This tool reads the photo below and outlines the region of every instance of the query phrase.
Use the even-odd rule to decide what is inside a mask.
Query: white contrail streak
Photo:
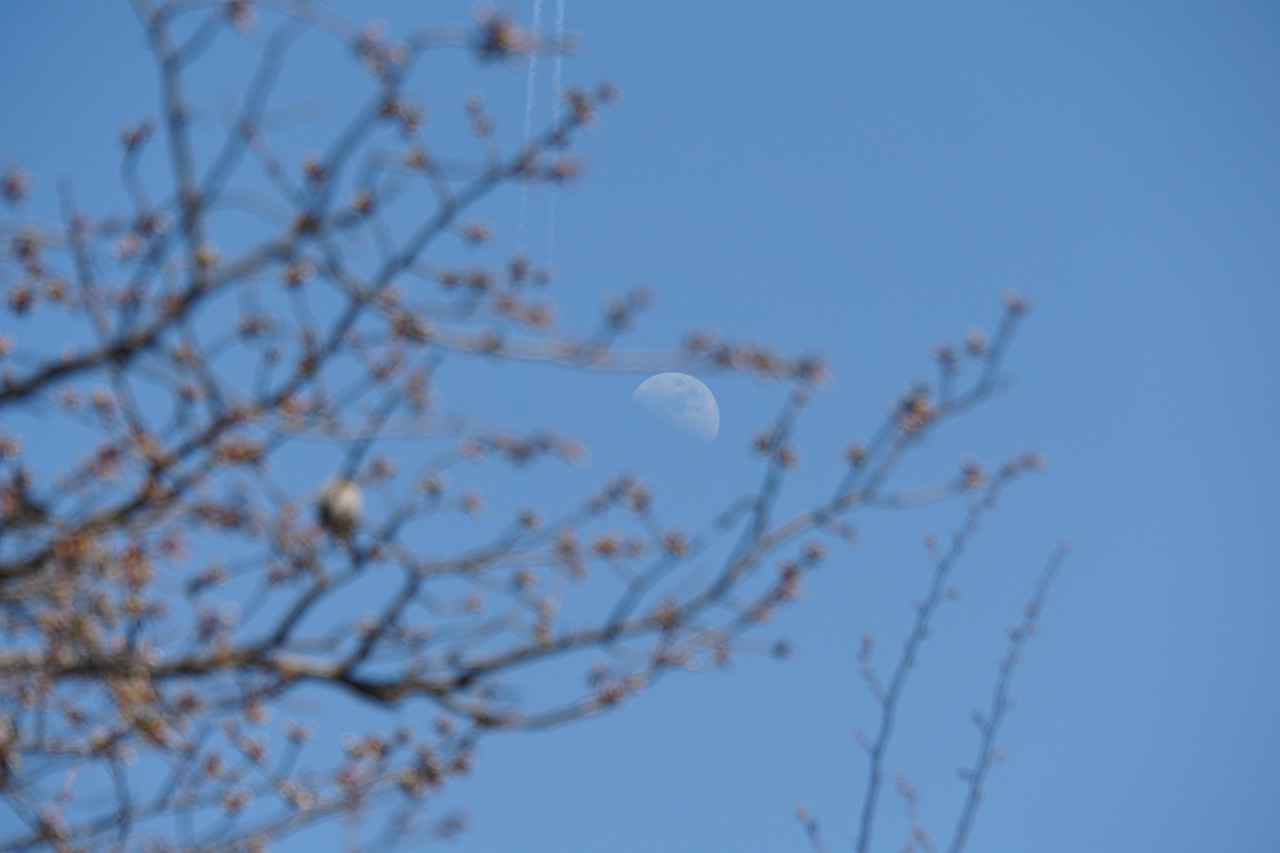
[[[558,49],[554,58],[552,88],[555,121],[559,122],[563,109],[561,96],[563,57],[563,52]],[[549,194],[548,219],[547,264],[551,264],[554,253],[556,194],[554,190]],[[563,41],[564,36],[566,0],[556,0],[556,43],[558,48]]]
[[[526,87],[526,107],[523,132],[523,145],[527,147],[531,139],[537,75],[538,55],[536,50],[529,53]],[[523,250],[525,244],[528,201],[528,183],[522,181],[517,238],[517,248]],[[542,0],[534,0],[534,8],[532,22],[532,31],[536,36],[541,25],[542,9]]]

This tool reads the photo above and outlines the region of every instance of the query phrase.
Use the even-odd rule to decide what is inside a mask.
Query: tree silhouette
[[[0,850],[253,849],[319,820],[342,819],[368,845],[453,835],[464,819],[430,810],[436,794],[473,766],[478,742],[505,732],[553,726],[617,708],[668,673],[717,667],[797,592],[833,542],[854,541],[856,514],[974,495],[968,521],[936,559],[935,577],[898,665],[882,685],[864,645],[863,674],[882,703],[858,848],[867,850],[897,699],[966,541],[1007,483],[1040,463],[1021,453],[989,474],[974,461],[918,489],[890,490],[889,477],[924,437],[986,400],[1002,385],[1002,361],[1027,304],[1010,295],[997,330],[936,351],[937,387],[910,386],[867,442],[849,446],[827,493],[789,517],[774,509],[797,457],[792,428],[825,373],[823,362],[697,331],[666,352],[626,350],[617,342],[647,304],[640,291],[607,304],[596,327],[579,333],[558,330],[549,273],[520,253],[494,264],[444,262],[449,241],[482,249],[493,229],[469,216],[480,201],[506,185],[567,183],[581,172],[571,144],[617,96],[612,86],[564,91],[562,117],[522,147],[504,151],[481,99],[463,105],[472,147],[439,151],[405,85],[425,55],[464,50],[483,63],[512,63],[569,49],[568,40],[528,32],[506,15],[482,10],[470,24],[429,27],[397,41],[375,26],[356,27],[308,0],[136,3],[138,16],[154,54],[162,99],[155,114],[121,133],[126,212],[98,216],[78,208],[70,184],[57,185],[58,222],[26,214],[36,181],[16,164],[6,168],[2,189],[12,215],[0,223],[8,330],[0,340],[0,594],[5,640],[0,656],[0,786],[8,812]],[[479,514],[486,496],[451,484],[448,473],[465,460],[509,465],[515,479],[542,456],[577,462],[585,450],[571,438],[442,413],[435,382],[442,372],[495,361],[538,362],[548,370],[739,372],[793,385],[784,408],[753,442],[762,470],[758,490],[727,502],[714,527],[691,535],[659,520],[652,491],[633,476],[614,476],[562,515],[534,506],[513,513],[471,544],[443,555],[422,534],[428,522]],[[324,154],[296,157],[272,135],[283,123],[271,98],[292,45],[307,32],[325,35],[358,56],[373,90],[330,138],[309,140]],[[186,90],[213,42],[250,30],[269,33],[238,108],[219,133],[197,125]],[[384,728],[324,744],[293,718],[290,701],[309,690],[372,709]],[[953,850],[961,847],[992,756],[1011,673],[1060,559],[1055,557],[1012,644],[970,778],[971,794]],[[380,710],[409,703],[436,709],[426,733],[394,728]],[[516,679],[563,671],[530,701],[509,689]],[[397,453],[395,442],[409,435],[431,455]],[[815,821],[801,813],[815,846],[822,846]],[[710,575],[692,570],[697,559],[715,561]]]

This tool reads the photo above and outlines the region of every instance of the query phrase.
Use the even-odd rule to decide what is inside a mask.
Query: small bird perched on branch
[[[318,506],[318,518],[321,526],[343,542],[349,541],[354,530],[360,523],[363,505],[362,494],[358,485],[350,477],[339,477],[329,482],[322,491]]]

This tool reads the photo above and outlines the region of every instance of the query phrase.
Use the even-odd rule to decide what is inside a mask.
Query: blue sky
[[[933,836],[947,838],[963,791],[954,771],[977,751],[969,712],[985,705],[1005,636],[1054,544],[1068,538],[1075,546],[1013,688],[1018,701],[1000,740],[1009,757],[993,772],[971,850],[1280,850],[1280,744],[1274,724],[1280,709],[1280,581],[1275,570],[1280,287],[1280,7],[1260,2],[621,4],[567,2],[567,26],[584,40],[564,66],[565,83],[616,82],[624,96],[582,143],[590,173],[554,203],[555,286],[566,325],[586,326],[606,296],[643,282],[657,297],[631,341],[643,346],[670,344],[695,325],[828,357],[835,378],[800,422],[801,466],[783,502],[797,508],[838,479],[840,447],[868,435],[898,391],[931,371],[928,348],[998,319],[1000,293],[1014,288],[1035,304],[1010,356],[1013,387],[931,441],[903,479],[949,474],[966,453],[994,462],[1029,447],[1046,455],[1048,470],[1013,487],[957,572],[963,598],[943,611],[907,695],[890,767],[908,771]],[[764,636],[786,636],[796,649],[789,662],[743,656],[724,672],[670,678],[619,713],[545,733],[495,738],[484,745],[476,774],[448,797],[473,817],[456,850],[806,850],[792,809],[804,800],[837,850],[853,839],[866,765],[852,733],[874,722],[855,659],[860,635],[872,630],[890,655],[929,576],[921,536],[957,525],[960,505],[862,519],[862,547],[836,556]],[[137,23],[125,5],[52,2],[7,7],[0,39],[0,156],[36,173],[47,212],[58,175],[72,179],[82,204],[98,213],[124,208],[115,177],[119,125],[155,111],[153,71]],[[593,454],[583,471],[542,470],[548,501],[567,501],[622,467],[654,483],[661,513],[694,528],[756,479],[746,445],[786,392],[748,378],[704,377],[721,402],[721,434],[708,446],[667,431],[629,401],[641,377],[502,368],[484,382],[441,386],[451,406],[527,425],[552,424],[583,437]],[[415,85],[444,123],[467,91],[483,90],[509,141],[519,138],[528,79],[523,69],[481,68],[459,58]],[[361,94],[354,62],[325,62],[307,49],[282,90],[298,99],[323,90],[325,115],[343,116]],[[353,16],[378,14],[394,32],[469,15],[466,3],[335,3]],[[521,198],[514,189],[485,203],[500,257],[514,241]],[[546,190],[528,200],[529,250],[544,255],[552,223]],[[876,849],[898,850],[904,837],[899,803],[887,795]],[[211,77],[192,92],[213,113],[230,83]],[[550,116],[550,63],[542,63],[535,93],[539,120]],[[513,6],[527,22],[533,3]]]

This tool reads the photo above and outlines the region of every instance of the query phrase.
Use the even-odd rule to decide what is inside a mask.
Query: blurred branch
[[[949,598],[946,589],[948,579],[983,518],[995,506],[997,498],[1008,482],[1020,472],[1020,466],[1011,464],[1004,467],[991,481],[981,498],[971,504],[966,521],[953,535],[946,551],[934,558],[934,573],[929,589],[924,599],[916,605],[916,620],[885,689],[874,688],[881,710],[877,733],[869,743],[865,743],[869,756],[869,776],[860,812],[859,830],[854,849],[863,853],[869,849],[884,774],[883,765],[896,722],[898,706],[909,675],[914,666],[920,647],[928,636],[930,624],[938,607]],[[870,674],[870,643],[864,643],[863,654],[864,678]]]
[[[449,780],[469,773],[478,741],[499,731],[546,728],[615,709],[671,672],[710,670],[753,648],[753,636],[826,559],[825,540],[855,541],[857,513],[919,506],[975,492],[986,476],[976,461],[912,489],[891,485],[895,471],[924,438],[1002,388],[1002,360],[1027,305],[1011,297],[990,344],[978,336],[946,352],[938,389],[911,387],[867,443],[851,445],[833,491],[779,518],[788,477],[800,460],[793,436],[806,401],[827,377],[822,360],[698,331],[667,351],[630,350],[620,343],[649,301],[642,289],[607,302],[587,334],[558,331],[549,273],[519,254],[496,266],[446,266],[442,242],[480,252],[494,233],[473,211],[502,186],[534,182],[559,187],[581,174],[571,145],[617,95],[611,86],[565,90],[559,119],[514,151],[505,151],[480,97],[463,105],[473,153],[437,152],[423,130],[426,111],[405,92],[416,63],[435,48],[465,49],[480,63],[513,63],[572,48],[570,39],[528,32],[505,14],[481,8],[472,24],[429,27],[396,41],[375,25],[357,26],[309,0],[134,0],[158,71],[160,115],[124,128],[119,176],[128,213],[97,218],[78,208],[69,184],[59,185],[59,222],[18,217],[0,222],[0,283],[17,332],[0,337],[0,673],[0,794],[12,817],[0,850],[123,849],[145,837],[169,849],[241,851],[326,818],[345,819],[356,846],[378,816],[380,843],[447,838],[463,826],[456,814],[412,824]],[[439,555],[423,549],[423,531],[481,514],[483,494],[449,483],[463,462],[525,467],[549,456],[575,464],[586,449],[553,431],[527,433],[462,414],[441,414],[435,386],[441,373],[494,360],[585,370],[733,372],[792,384],[784,406],[754,443],[762,479],[703,532],[665,523],[650,487],[632,477],[612,477],[572,507],[513,509],[505,523]],[[370,75],[374,90],[315,155],[288,154],[286,113],[271,107],[292,44],[313,30],[333,39]],[[329,763],[304,748],[311,731],[291,719],[271,727],[271,711],[286,712],[304,684],[381,711],[423,698],[439,709],[432,729],[348,736]],[[250,31],[262,17],[271,25],[243,92],[210,140],[196,122],[186,77],[213,64],[217,39]],[[872,810],[895,707],[948,572],[1002,483],[1037,463],[1027,455],[1002,468],[943,558],[904,659],[880,697],[886,714],[873,754]],[[585,683],[522,702],[518,677],[582,666]],[[337,443],[337,468],[288,476],[288,451],[308,442]],[[16,211],[31,184],[24,172],[5,171],[3,201]],[[404,471],[387,445],[408,436],[421,451]],[[31,428],[29,414],[56,421],[68,430]],[[811,844],[823,851],[816,823],[806,822]],[[253,223],[239,232],[224,225],[234,216]]]
[[[948,849],[952,853],[960,853],[967,843],[971,828],[984,795],[983,787],[987,774],[1000,757],[995,744],[1001,723],[1013,704],[1009,692],[1017,665],[1021,660],[1022,650],[1028,640],[1037,632],[1038,620],[1048,596],[1049,591],[1070,549],[1070,545],[1062,544],[1053,553],[1037,582],[1035,590],[1025,609],[1021,623],[1009,631],[1010,641],[1007,651],[999,666],[999,676],[993,691],[992,703],[985,719],[975,712],[975,721],[980,733],[979,752],[973,768],[962,775],[968,780],[968,788],[962,812]]]

